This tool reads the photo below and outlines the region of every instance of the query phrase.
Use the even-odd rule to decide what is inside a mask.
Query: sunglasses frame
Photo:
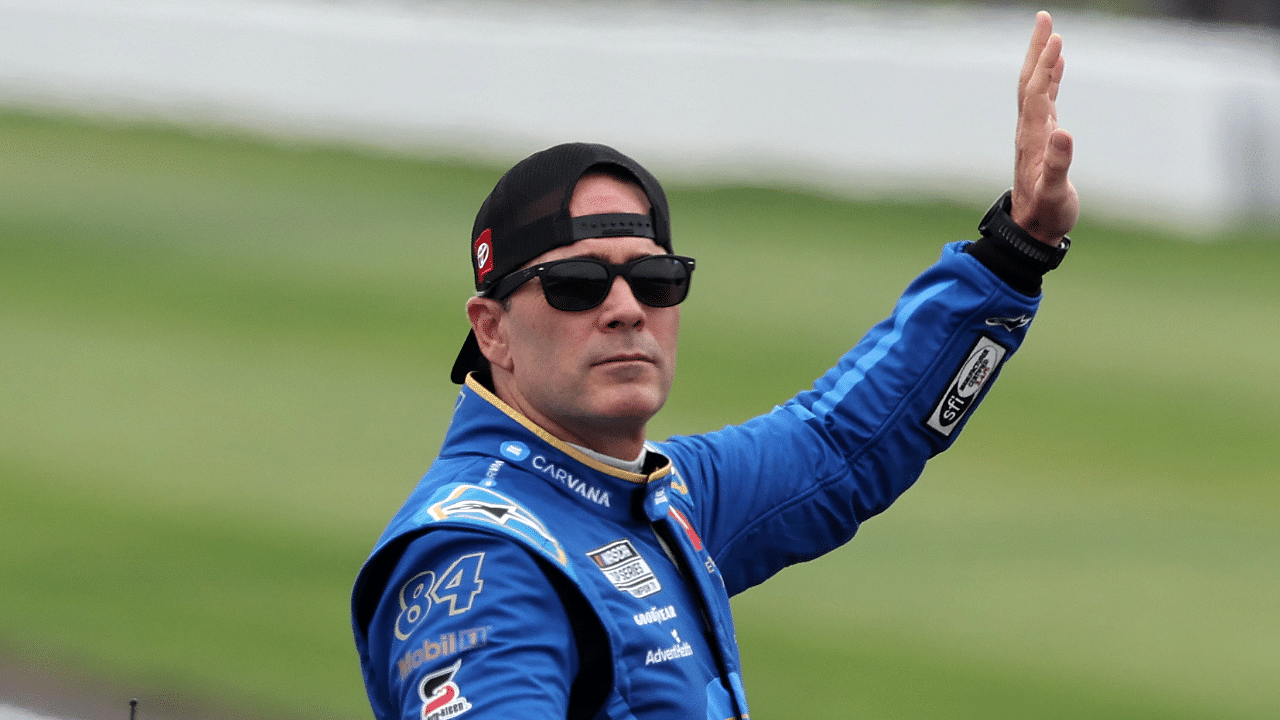
[[[534,277],[541,277],[552,267],[571,262],[584,262],[603,267],[607,274],[605,281],[606,291],[595,304],[588,307],[567,310],[556,305],[548,294],[546,283],[542,284],[544,298],[551,307],[564,312],[580,312],[593,309],[603,303],[612,287],[615,278],[621,276],[627,283],[633,295],[640,302],[650,307],[672,307],[681,303],[687,298],[693,271],[696,265],[694,258],[671,254],[646,255],[627,262],[618,264],[610,263],[595,257],[585,256],[567,258],[543,263],[512,272],[497,282],[484,296],[500,301],[505,299]],[[638,296],[633,283],[632,270],[637,264],[656,259],[674,259],[684,266],[686,273],[684,293],[678,302],[667,305],[651,305]]]

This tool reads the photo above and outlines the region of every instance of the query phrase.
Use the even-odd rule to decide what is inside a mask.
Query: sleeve
[[[579,661],[571,621],[556,588],[533,555],[510,541],[481,532],[441,528],[419,536],[406,547],[386,585],[369,627],[370,697],[379,720],[438,718],[442,720],[465,713],[469,720],[520,718],[565,720]]]
[[[916,279],[900,299],[890,317],[875,326],[812,387],[771,412],[740,425],[698,436],[673,438],[662,446],[686,482],[703,538],[733,595],[764,580],[784,567],[816,557],[850,540],[862,522],[884,510],[919,477],[928,459],[950,446],[1006,361],[1021,343],[1040,300],[1015,291],[964,250],[965,243],[948,244],[940,261]]]

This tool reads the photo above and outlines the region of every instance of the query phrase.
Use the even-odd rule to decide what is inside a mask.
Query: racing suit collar
[[[587,455],[568,443],[557,438],[500,399],[485,383],[481,373],[471,372],[467,376],[458,401],[458,408],[467,403],[469,393],[522,426],[552,448],[596,472],[640,485],[663,478],[671,473],[672,465],[668,458],[655,450],[651,443],[645,442],[646,456],[642,473],[629,472],[600,461]],[[452,425],[457,425],[465,415],[460,416],[455,412]],[[450,436],[456,429],[451,425]]]

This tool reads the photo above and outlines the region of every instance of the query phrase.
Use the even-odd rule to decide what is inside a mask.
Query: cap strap
[[[605,237],[626,237],[633,236],[657,239],[652,219],[649,215],[621,213],[611,213],[572,217],[572,237],[574,241],[590,238]]]

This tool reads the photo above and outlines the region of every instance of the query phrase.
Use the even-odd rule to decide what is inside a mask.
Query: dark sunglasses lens
[[[687,267],[679,260],[668,257],[650,257],[642,260],[633,265],[630,272],[630,284],[635,297],[641,302],[652,307],[669,307],[681,303],[688,294],[690,276]]]
[[[571,261],[556,264],[546,269],[541,278],[544,294],[548,303],[556,309],[570,312],[586,310],[599,305],[608,294],[610,287],[608,272],[606,268],[597,263],[586,261]]]

